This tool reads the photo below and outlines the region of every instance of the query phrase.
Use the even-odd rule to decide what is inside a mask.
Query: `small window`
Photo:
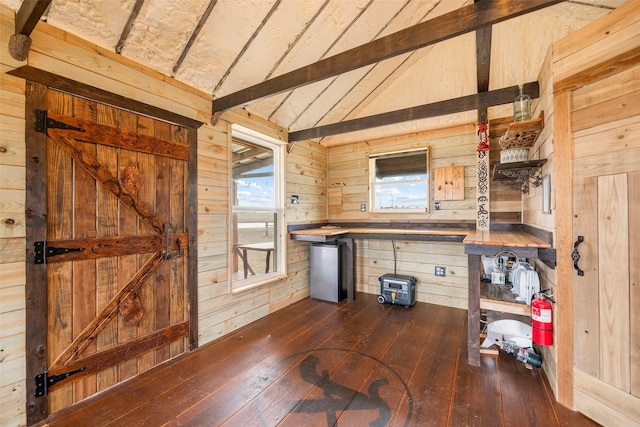
[[[429,157],[428,148],[410,151],[396,152],[370,156],[371,205],[374,212],[428,212],[429,202]]]
[[[285,274],[284,207],[284,143],[246,128],[233,124],[232,129],[231,216],[230,233],[231,251],[231,292],[246,290],[273,280]]]

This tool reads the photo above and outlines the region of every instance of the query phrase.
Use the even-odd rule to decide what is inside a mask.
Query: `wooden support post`
[[[468,357],[468,364],[475,366],[480,366],[480,341],[479,337],[480,319],[480,271],[481,255],[468,254],[468,341],[467,345]]]

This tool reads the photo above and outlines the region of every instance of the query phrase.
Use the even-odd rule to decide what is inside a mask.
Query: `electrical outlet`
[[[366,212],[366,204],[361,204],[360,209],[361,212]]]
[[[444,277],[446,277],[446,267],[442,266],[435,266],[435,276]]]
[[[294,204],[299,204],[299,196],[297,195],[292,195],[291,198],[291,203]]]

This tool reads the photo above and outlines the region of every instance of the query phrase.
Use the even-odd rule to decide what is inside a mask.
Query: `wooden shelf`
[[[514,295],[510,289],[502,288],[490,283],[481,283],[480,290],[480,308],[482,309],[498,311],[506,313],[515,314],[525,316],[530,316],[531,312],[530,306],[522,302],[517,301]]]
[[[533,146],[544,126],[544,120],[542,116],[540,118],[529,120],[510,123],[507,130],[504,135],[500,138],[499,143],[502,149],[519,148],[529,148]]]

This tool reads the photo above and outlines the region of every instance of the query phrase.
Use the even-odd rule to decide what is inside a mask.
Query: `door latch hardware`
[[[80,372],[84,371],[86,368],[83,367],[76,370],[61,374],[57,375],[49,376],[46,372],[39,374],[35,376],[35,382],[36,386],[35,393],[35,397],[40,397],[44,395],[48,394],[48,388],[59,382],[64,380],[69,377]]]
[[[180,239],[175,237],[176,233],[175,228],[168,224],[164,224],[164,228],[166,239],[166,250],[164,254],[164,259],[167,260],[177,258],[182,258],[183,254],[181,247],[182,243]],[[178,249],[174,250],[173,248],[174,242]]]
[[[571,256],[573,261],[574,268],[577,272],[578,276],[584,276],[584,271],[580,269],[578,265],[578,261],[580,260],[580,255],[578,247],[584,240],[584,236],[579,236],[574,244],[574,246],[573,251]]]
[[[60,248],[51,246],[47,246],[46,241],[39,241],[34,243],[34,264],[42,264],[46,263],[47,258],[55,256],[72,252],[80,252],[84,251],[84,248]]]
[[[72,126],[62,122],[49,118],[46,110],[36,110],[35,113],[36,118],[35,125],[35,131],[46,134],[48,129],[60,129],[77,131],[81,132],[85,132],[85,129]]]

